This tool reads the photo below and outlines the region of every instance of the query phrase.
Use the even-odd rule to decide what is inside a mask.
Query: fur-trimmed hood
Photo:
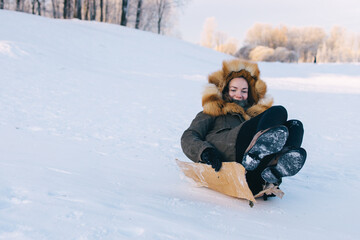
[[[209,75],[208,78],[209,85],[205,89],[202,99],[203,112],[212,116],[216,116],[225,115],[229,113],[239,113],[247,120],[261,113],[272,106],[273,100],[265,97],[267,89],[265,82],[260,79],[260,72],[257,64],[251,62],[238,59],[234,59],[236,60],[224,61],[222,65],[222,69]],[[248,98],[250,106],[246,111],[236,103],[225,101],[223,93],[225,89],[231,80],[238,77],[243,77],[249,84]]]

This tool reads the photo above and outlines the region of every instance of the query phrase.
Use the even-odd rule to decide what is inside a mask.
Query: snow
[[[175,162],[175,158],[187,160],[180,147],[180,136],[201,109],[201,96],[208,74],[220,68],[222,61],[232,57],[176,39],[103,23],[72,20],[55,20],[0,9],[0,134],[0,239],[270,239],[356,239],[360,233],[356,220],[360,213],[360,185],[358,147],[360,133],[358,105],[360,101],[360,68],[358,64],[299,64],[259,63],[262,79],[266,81],[276,104],[284,105],[288,109],[290,118],[301,119],[305,128],[304,147],[308,153],[308,159],[303,169],[296,176],[284,179],[281,187],[285,194],[283,199],[272,198],[267,201],[259,200],[252,209],[246,201],[225,196],[205,188],[197,188],[181,174]]]

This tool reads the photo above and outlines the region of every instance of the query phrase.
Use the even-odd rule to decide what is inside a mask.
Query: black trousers
[[[236,143],[236,150],[237,162],[241,163],[244,153],[254,136],[258,131],[273,127],[280,125],[284,125],[288,128],[289,136],[286,142],[284,147],[294,147],[299,148],[302,143],[304,133],[303,124],[298,120],[287,120],[288,115],[286,109],[282,106],[274,106],[255,117],[245,122],[241,128],[238,135]],[[253,171],[248,171],[246,175],[247,181],[251,191],[255,194],[262,190],[262,186],[266,183],[261,177],[261,172],[266,168],[268,164],[271,160],[273,156],[269,156],[264,158],[258,167]]]

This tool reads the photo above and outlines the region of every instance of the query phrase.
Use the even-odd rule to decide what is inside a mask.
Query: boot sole
[[[279,126],[277,127],[271,128],[265,132],[260,135],[256,140],[250,144],[251,147],[243,157],[242,164],[246,170],[254,170],[260,163],[263,158],[268,155],[279,152],[285,144],[288,136],[288,129],[284,126]],[[255,155],[257,157],[251,157]]]
[[[281,182],[281,178],[284,177],[292,176],[298,173],[304,165],[306,158],[306,152],[304,149],[300,148],[301,149],[295,149],[285,153],[281,156],[279,157],[277,165],[273,167],[267,167],[261,174],[262,177],[266,182],[271,183],[279,183]]]

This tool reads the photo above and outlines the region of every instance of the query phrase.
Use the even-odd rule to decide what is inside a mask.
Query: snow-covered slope
[[[282,186],[285,195],[283,199],[261,200],[251,209],[246,201],[228,197],[204,188],[197,188],[184,178],[175,164],[174,158],[187,160],[180,147],[180,137],[201,107],[201,94],[208,74],[220,68],[222,61],[231,57],[175,39],[113,25],[73,20],[54,20],[0,9],[0,239],[243,239],[356,239],[360,233],[356,219],[360,212],[358,205],[360,200],[359,151],[360,131],[358,105],[360,101],[360,66],[352,64],[331,64],[327,65],[260,63],[263,79],[269,84],[269,92],[275,99],[275,104],[285,105],[291,118],[301,119],[305,126],[304,146],[308,152],[308,162],[298,175],[284,180]]]

